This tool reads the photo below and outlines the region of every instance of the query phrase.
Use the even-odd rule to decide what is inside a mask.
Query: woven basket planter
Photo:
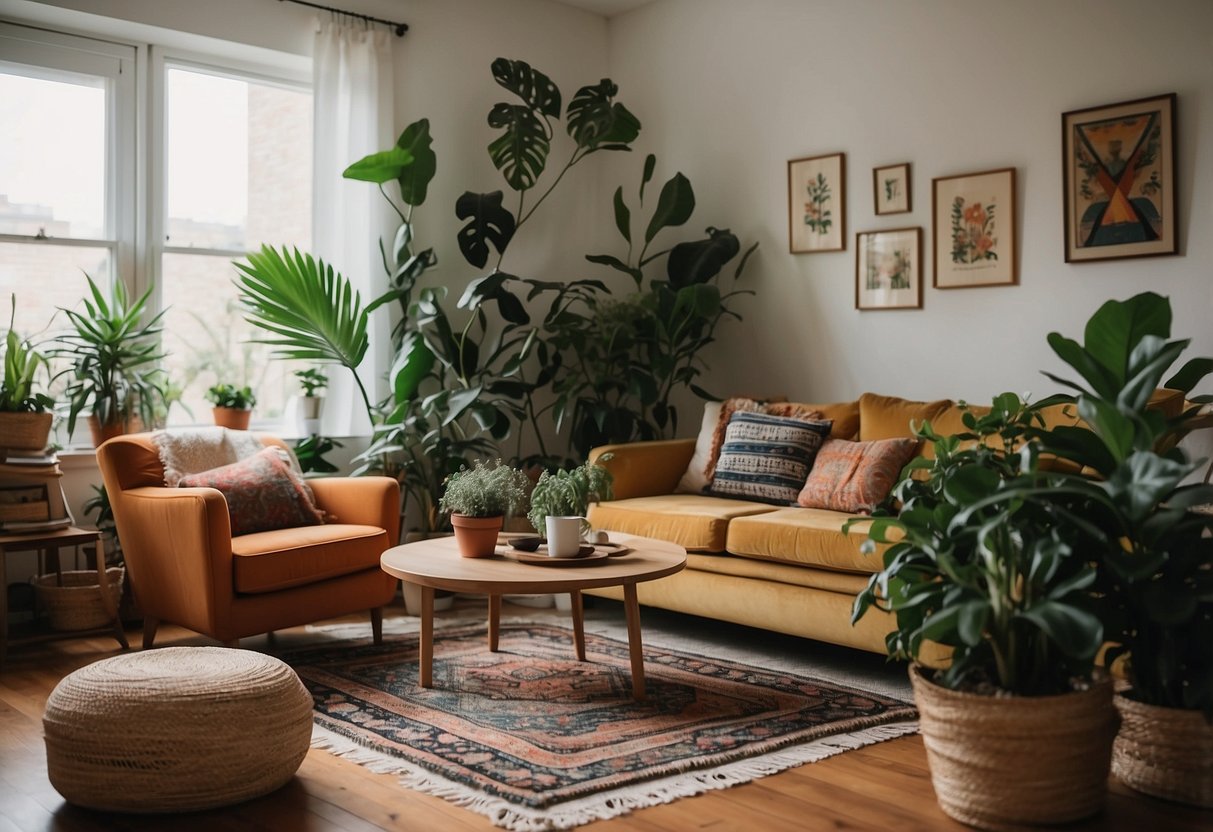
[[[0,462],[3,458],[2,450],[10,450],[28,452],[41,452],[46,448],[53,420],[53,414],[49,412],[41,413],[17,413],[5,412],[0,414]]]
[[[1144,704],[1118,692],[1114,703],[1121,716],[1121,726],[1114,745],[1112,773],[1131,788],[1149,795],[1205,808],[1213,808],[1213,728],[1199,711],[1170,708]]]
[[[1030,825],[1068,823],[1098,813],[1104,805],[1116,719],[1110,679],[1103,679],[1085,691],[1046,697],[991,697],[950,690],[928,681],[917,664],[910,670],[932,781],[940,806],[947,815],[963,823],[983,829],[1001,830]]]
[[[108,611],[103,601],[96,571],[62,571],[62,585],[57,574],[42,575],[33,580],[39,604],[47,610],[51,628],[58,631],[75,631],[101,628],[114,623],[114,618]],[[121,599],[125,572],[124,567],[111,567],[106,570],[112,609],[117,610]]]

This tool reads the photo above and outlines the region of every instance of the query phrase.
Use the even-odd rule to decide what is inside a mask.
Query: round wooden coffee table
[[[421,687],[432,688],[433,626],[434,590],[445,590],[489,596],[488,650],[497,652],[501,600],[502,594],[533,594],[568,593],[571,597],[576,656],[579,661],[585,661],[582,589],[623,585],[634,696],[641,701],[645,695],[644,672],[636,584],[674,574],[686,566],[686,552],[682,547],[667,542],[612,533],[612,540],[632,549],[627,554],[573,565],[550,565],[519,562],[511,559],[512,549],[500,545],[492,558],[461,558],[453,538],[432,539],[393,547],[381,555],[381,567],[387,573],[421,587],[422,599],[419,669]]]

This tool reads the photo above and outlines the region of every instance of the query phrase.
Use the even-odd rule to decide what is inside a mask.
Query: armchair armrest
[[[672,494],[693,455],[696,439],[685,439],[648,441],[601,446],[591,450],[589,457],[591,462],[596,462],[607,453],[612,454],[611,458],[600,463],[610,471],[614,477],[613,488],[615,499]]]
[[[153,617],[174,621],[203,632],[213,632],[217,622],[227,615],[233,596],[232,558],[230,521],[226,502],[221,492],[211,488],[173,488],[145,486],[121,490],[115,495],[119,503],[115,513],[133,588],[145,613]]]
[[[319,508],[329,515],[332,522],[375,526],[384,528],[388,533],[390,547],[397,545],[400,525],[400,493],[399,484],[394,478],[378,476],[361,477],[342,477],[309,479],[308,484],[314,493]]]

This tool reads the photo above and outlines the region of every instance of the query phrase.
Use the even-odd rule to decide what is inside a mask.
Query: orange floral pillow
[[[224,495],[228,508],[233,536],[277,529],[322,524],[325,518],[315,505],[311,489],[283,458],[286,452],[279,448],[268,447],[262,451],[235,463],[184,477],[179,481],[179,487],[208,487],[217,489]]]
[[[919,443],[915,439],[900,438],[860,442],[828,438],[819,451],[809,476],[796,501],[802,507],[826,509],[854,514],[869,514],[875,506],[887,497],[905,465],[915,456]]]

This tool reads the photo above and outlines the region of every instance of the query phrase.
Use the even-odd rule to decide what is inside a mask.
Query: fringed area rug
[[[284,654],[314,695],[316,728],[313,744],[381,772],[402,774],[402,784],[487,815],[497,826],[515,830],[564,829],[713,789],[724,788],[916,730],[914,707],[895,699],[803,676],[662,648],[645,647],[647,701],[633,701],[627,643],[586,633],[587,662],[575,661],[571,629],[540,623],[502,625],[498,654],[488,652],[484,623],[446,627],[436,632],[432,689],[418,687],[418,639],[404,634],[380,646],[339,644]]]

